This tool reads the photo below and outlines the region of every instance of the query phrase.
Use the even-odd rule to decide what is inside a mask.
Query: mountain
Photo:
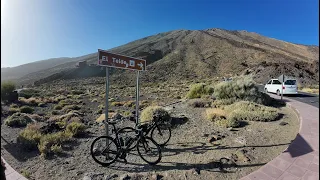
[[[147,71],[141,74],[141,79],[146,82],[167,81],[176,81],[180,79],[199,79],[212,77],[233,76],[243,74],[252,74],[257,82],[264,83],[270,78],[278,77],[281,73],[298,78],[301,83],[312,84],[319,82],[319,46],[300,45],[266,37],[253,32],[241,31],[235,31],[213,28],[214,29],[196,30],[177,30],[158,34],[140,39],[118,47],[108,50],[115,53],[147,59]],[[97,62],[97,53],[93,53],[88,55],[76,58],[70,58],[64,63],[50,67],[44,66],[27,74],[18,73],[16,69],[11,68],[10,73],[16,77],[20,77],[19,83],[44,82],[48,82],[59,79],[76,78],[79,74],[81,77],[98,76],[104,76],[104,72],[98,73],[95,71],[102,71],[98,68],[89,70],[96,73],[80,72],[83,71],[88,71],[88,69],[76,69],[75,65],[77,61],[86,60],[89,64]],[[129,83],[134,83],[135,79],[134,72],[121,70],[113,70],[111,79],[116,82]],[[40,64],[48,61],[38,62]],[[31,66],[26,64],[21,66]]]

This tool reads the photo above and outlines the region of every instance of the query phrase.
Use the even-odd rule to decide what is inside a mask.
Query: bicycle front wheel
[[[137,143],[137,150],[140,157],[146,162],[151,165],[155,165],[155,164],[159,163],[162,157],[161,153],[161,149],[160,147],[152,138],[148,137],[145,136],[145,137],[140,138]]]
[[[112,137],[106,136],[100,136],[95,139],[91,145],[90,151],[91,155],[95,162],[96,162],[104,166],[107,166],[111,164],[116,161],[120,154],[119,153],[119,148],[116,142]]]
[[[162,123],[157,125],[152,129],[151,133],[151,137],[158,145],[162,146],[166,145],[169,141],[171,137],[171,129],[168,124]]]

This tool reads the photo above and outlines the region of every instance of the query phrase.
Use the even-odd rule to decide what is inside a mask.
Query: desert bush
[[[57,144],[51,146],[51,151],[56,154],[62,153],[63,149],[62,151],[62,146]]]
[[[20,109],[18,108],[14,108],[10,107],[8,111],[9,111],[10,114],[13,114],[17,112],[20,112]]]
[[[209,120],[213,122],[214,122],[214,124],[220,127],[228,128],[231,127],[238,127],[240,124],[238,120],[236,119],[229,118],[226,111],[222,109],[216,108],[206,109],[207,119]]]
[[[206,109],[206,113],[208,121],[209,120],[214,121],[222,119],[226,119],[226,112],[224,110],[217,108],[208,108],[210,109]]]
[[[82,108],[80,106],[76,105],[67,105],[63,107],[63,110],[79,110]]]
[[[123,106],[127,107],[131,107],[135,106],[135,101],[128,101],[126,102],[125,102]]]
[[[213,95],[219,100],[224,99],[232,99],[237,101],[240,100],[250,101],[255,102],[260,104],[269,105],[271,100],[270,96],[266,94],[259,91],[254,81],[249,77],[243,77],[243,78],[232,81],[225,82],[221,82],[215,86]]]
[[[23,104],[33,106],[38,106],[39,102],[40,103],[42,102],[38,99],[33,97],[27,99],[23,97],[19,97],[19,101]]]
[[[217,120],[213,123],[215,123],[215,125],[226,128],[232,127],[234,128],[239,127],[240,123],[241,122],[236,119],[230,118],[226,118],[228,119],[221,119]]]
[[[74,95],[78,95],[83,94],[83,91],[79,90],[73,90],[70,92]]]
[[[45,107],[47,105],[44,103],[40,103],[39,102],[38,107]]]
[[[20,112],[22,113],[26,113],[30,114],[33,113],[34,109],[32,107],[28,106],[24,106],[20,107]]]
[[[39,152],[41,153],[41,156],[46,157],[54,153],[52,150],[52,146],[58,146],[62,145],[66,142],[70,140],[72,136],[73,135],[65,131],[61,131],[56,133],[46,134],[41,137],[40,142],[38,145]]]
[[[11,103],[10,108],[18,108],[20,107],[16,104],[12,104]]]
[[[129,111],[125,111],[121,114],[125,117],[128,117],[132,115],[133,114]]]
[[[211,86],[207,85],[203,83],[197,83],[199,84],[195,84],[191,85],[189,92],[187,93],[186,97],[190,99],[199,98],[204,95],[210,95],[214,92],[214,88]]]
[[[92,102],[97,102],[98,101],[97,98],[95,98],[90,101]]]
[[[30,178],[31,174],[29,171],[23,169],[21,172],[22,175],[26,178]]]
[[[36,149],[42,135],[41,136],[40,127],[36,124],[28,124],[28,125],[25,129],[20,132],[17,138],[17,142],[21,144],[25,148],[29,150]]]
[[[188,103],[189,106],[196,108],[210,107],[211,106],[211,102],[207,100],[199,99],[192,99],[194,100],[190,100]]]
[[[6,82],[1,82],[1,100],[5,101],[9,100],[9,98],[10,94],[14,91],[16,87],[14,83],[10,81],[4,81]]]
[[[213,101],[211,105],[213,107],[220,107],[232,104],[238,100],[235,98],[231,98],[229,99],[218,99]]]
[[[170,121],[171,118],[169,114],[165,109],[160,106],[150,106],[146,108],[141,112],[141,123],[144,123],[155,120],[160,119],[164,121]]]
[[[76,122],[72,122],[66,126],[66,132],[70,132],[68,133],[72,134],[73,137],[81,134],[84,133],[84,132],[86,128],[84,124],[82,123]]]
[[[122,102],[113,102],[112,101],[111,106],[122,106],[126,103]]]
[[[53,110],[52,112],[51,110],[51,115],[59,115],[59,111],[55,110]]]
[[[40,91],[35,89],[29,88],[27,89],[22,89],[19,93],[19,97],[23,97],[27,99],[32,97],[36,97],[40,95],[40,93],[39,95]]]
[[[240,120],[257,121],[264,121],[262,122],[272,121],[276,120],[279,116],[279,111],[275,108],[266,106],[251,102],[245,101],[240,101],[226,107],[224,109],[230,113],[229,118],[232,119]]]
[[[29,123],[33,122],[32,120],[27,114],[18,112],[10,116],[5,120],[5,124],[11,127],[23,127],[27,125]]]
[[[61,110],[63,107],[60,105],[55,105],[54,108],[54,110]]]

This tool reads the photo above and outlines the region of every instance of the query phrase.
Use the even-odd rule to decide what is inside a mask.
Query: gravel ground
[[[172,105],[168,108],[174,118],[174,122],[179,124],[172,129],[172,136],[167,146],[162,149],[162,159],[160,163],[155,166],[151,166],[142,161],[135,150],[127,157],[128,163],[117,162],[108,167],[104,167],[94,162],[90,154],[90,146],[94,138],[104,133],[103,126],[93,123],[88,130],[88,134],[86,137],[78,138],[70,145],[70,149],[63,154],[46,160],[40,158],[38,152],[33,152],[25,153],[16,143],[16,138],[18,134],[22,129],[16,128],[10,128],[4,125],[1,126],[1,154],[12,167],[18,171],[25,170],[31,173],[31,179],[121,179],[128,175],[133,179],[154,179],[162,177],[164,179],[225,179],[232,180],[238,179],[256,170],[274,158],[282,152],[296,136],[299,126],[298,118],[290,108],[284,107],[280,109],[284,115],[281,120],[273,122],[249,122],[243,127],[232,130],[215,127],[213,123],[205,119],[205,109],[188,107],[186,101],[181,103]],[[218,162],[221,158],[234,159],[236,152],[242,152],[243,157],[238,155],[238,161],[235,162],[236,166],[224,164],[224,171],[218,168],[222,165]],[[220,136],[222,139],[209,143],[209,138]],[[133,125],[131,122],[125,122],[122,126]],[[279,125],[280,121],[289,123],[283,126]],[[187,117],[188,121],[181,121],[182,117]],[[93,115],[85,117],[93,119]]]

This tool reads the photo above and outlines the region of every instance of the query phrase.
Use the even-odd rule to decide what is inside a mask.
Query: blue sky
[[[163,32],[180,29],[197,30],[211,28],[219,28],[231,30],[245,30],[258,33],[269,37],[300,44],[319,45],[319,4],[318,0],[192,0],[131,0],[33,0],[1,0],[1,67],[10,67],[45,59],[60,57],[75,57],[95,52],[99,49],[109,49],[137,39]]]

